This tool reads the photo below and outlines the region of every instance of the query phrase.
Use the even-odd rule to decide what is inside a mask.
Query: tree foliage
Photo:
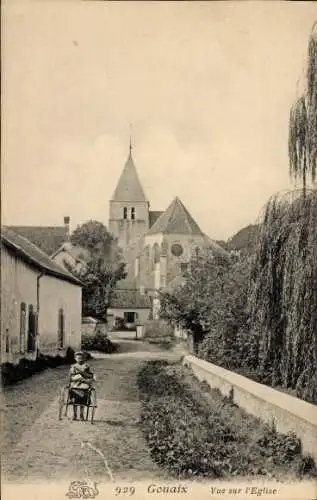
[[[306,193],[307,183],[309,177],[314,183],[316,179],[317,151],[317,24],[315,23],[309,40],[307,64],[307,78],[305,94],[299,97],[290,109],[289,130],[289,140],[288,144],[289,154],[289,168],[291,177],[295,179],[300,178],[302,182],[304,194]]]
[[[117,282],[125,277],[125,265],[123,261],[121,250],[118,246],[116,241],[103,224],[97,221],[91,220],[79,226],[78,226],[71,236],[71,244],[89,251],[86,263],[77,273],[78,276],[84,284],[83,291],[83,316],[91,316],[105,320],[108,307]]]
[[[234,266],[234,262],[229,257],[214,255],[209,251],[201,251],[193,257],[184,278],[184,283],[180,285],[170,292],[161,292],[161,316],[174,324],[192,332],[194,339],[194,344],[196,348],[206,334],[217,325],[217,327],[227,321],[230,322],[232,311],[227,308],[224,300],[224,296],[231,293],[235,286],[234,282],[230,280],[231,271]]]
[[[299,394],[311,400],[317,400],[316,368],[317,364],[317,190],[307,192],[305,197],[301,195],[294,199],[285,198],[281,200],[275,197],[267,205],[251,273],[250,306],[250,320],[252,328],[261,331],[260,352],[260,368],[272,384],[281,384],[286,387],[297,388]]]

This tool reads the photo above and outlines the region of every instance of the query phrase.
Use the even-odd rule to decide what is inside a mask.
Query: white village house
[[[64,354],[68,346],[76,350],[81,348],[81,331],[82,285],[80,281],[56,263],[45,253],[27,239],[6,228],[2,228],[1,235],[1,362],[17,362],[22,358],[34,359],[38,352],[51,355]]]

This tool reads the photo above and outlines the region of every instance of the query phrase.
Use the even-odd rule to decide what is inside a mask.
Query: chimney
[[[65,216],[64,219],[64,225],[66,232],[66,241],[69,241],[70,237],[70,218],[69,216]]]

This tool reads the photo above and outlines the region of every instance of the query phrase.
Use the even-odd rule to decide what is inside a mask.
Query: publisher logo
[[[89,485],[86,481],[74,481],[70,483],[69,489],[66,495],[69,499],[94,499],[99,493],[99,492],[97,488],[97,483],[93,483],[93,485]]]

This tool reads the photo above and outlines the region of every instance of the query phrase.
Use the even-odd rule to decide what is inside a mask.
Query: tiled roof
[[[146,309],[151,307],[151,302],[149,296],[145,294],[141,294],[138,290],[116,290],[115,295],[111,300],[110,304],[110,308],[123,309]]]
[[[52,256],[51,254],[51,258],[55,257],[59,252],[65,252],[69,254],[73,259],[79,262],[87,263],[89,261],[90,255],[89,251],[86,249],[80,246],[74,245],[69,242],[65,242]]]
[[[39,248],[27,239],[3,226],[1,230],[1,239],[2,243],[18,255],[25,262],[45,273],[76,284],[81,285],[83,284],[71,274],[56,263],[45,253]]]
[[[199,235],[203,235],[201,230],[190,214],[181,201],[177,196],[162,215],[161,215],[150,229],[147,234],[157,234],[161,233],[166,234],[178,234]]]
[[[164,212],[162,211],[149,211],[149,227],[151,228],[157,220]]]
[[[26,238],[48,255],[52,255],[67,239],[67,229],[63,226],[7,226],[8,229],[13,231],[21,236]]]
[[[136,168],[133,161],[131,150],[128,159],[124,167],[113,195],[111,201],[115,201],[138,202],[147,202],[147,200],[140,181]]]

